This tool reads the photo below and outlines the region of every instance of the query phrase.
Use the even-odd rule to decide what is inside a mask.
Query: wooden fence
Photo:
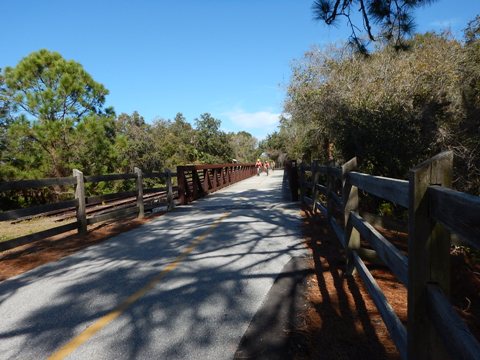
[[[256,174],[255,164],[220,164],[216,165],[205,165],[177,166],[177,173],[166,172],[144,173],[140,168],[135,168],[133,173],[86,176],[78,170],[73,170],[73,177],[0,182],[0,192],[15,190],[31,189],[55,186],[73,186],[75,195],[74,199],[54,203],[7,211],[0,213],[0,221],[13,220],[56,212],[73,211],[77,221],[6,241],[0,242],[0,251],[9,249],[52,236],[77,229],[79,233],[86,233],[88,225],[113,219],[136,215],[139,219],[144,216],[146,211],[165,204],[170,211],[174,206],[175,190],[178,190],[178,196],[180,204],[185,204],[234,183],[247,178]],[[134,180],[136,184],[136,190],[98,196],[86,196],[85,187],[86,183],[108,182],[118,180]],[[87,208],[109,201],[115,201],[135,197],[137,202],[125,201],[119,205],[113,205],[105,212],[94,214]],[[162,188],[144,188],[146,179],[165,179],[166,186]],[[172,180],[173,176],[177,176],[178,187],[173,187]],[[158,203],[159,198],[163,199],[164,203]]]
[[[172,184],[172,176],[177,175],[169,172],[143,173],[140,168],[135,168],[134,173],[101,175],[97,176],[84,176],[82,172],[74,169],[72,177],[0,182],[0,191],[5,191],[31,189],[53,186],[74,186],[75,199],[54,203],[7,211],[0,213],[0,221],[12,220],[60,211],[74,211],[76,218],[75,222],[59,226],[6,241],[0,242],[0,251],[6,250],[41,239],[77,229],[79,233],[85,233],[88,225],[117,218],[135,215],[142,218],[146,210],[150,210],[161,205],[166,205],[168,210],[172,209],[174,205],[174,188]],[[85,183],[107,182],[116,180],[135,180],[137,190],[97,196],[86,197]],[[113,201],[136,196],[136,202],[126,202],[117,206],[112,206],[105,212],[95,215],[86,211],[89,206],[101,204],[107,201]],[[166,186],[159,188],[144,188],[144,179],[165,179]],[[159,203],[158,199],[163,199],[164,203]],[[150,194],[155,195],[153,198]]]
[[[450,277],[450,231],[476,248],[480,248],[480,198],[450,189],[452,180],[453,152],[444,152],[409,171],[409,181],[376,176],[355,172],[358,163],[355,157],[340,167],[320,165],[316,160],[310,166],[300,165],[299,180],[301,201],[311,205],[314,211],[319,210],[326,216],[341,244],[347,251],[347,273],[357,270],[382,317],[391,336],[403,359],[441,359],[450,357],[456,359],[480,359],[480,345],[448,300]],[[359,214],[359,189],[367,193],[389,201],[408,209],[408,257],[404,255],[363,218]],[[381,260],[408,290],[408,328],[402,324],[361,258]],[[373,250],[361,248],[361,238],[368,242]],[[323,185],[319,180],[322,176],[327,180]],[[320,198],[327,199],[323,203]]]
[[[206,165],[177,166],[177,173],[179,200],[180,204],[186,204],[197,199],[222,188],[252,176],[256,175],[255,163],[249,163],[247,164],[228,164]]]

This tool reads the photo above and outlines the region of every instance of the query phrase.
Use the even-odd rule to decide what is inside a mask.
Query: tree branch
[[[364,26],[366,29],[370,40],[375,41],[375,39],[372,33],[370,24],[369,20],[364,3],[364,0],[360,0],[360,5],[364,22]]]
[[[334,7],[334,8],[331,14],[325,21],[327,24],[331,24],[335,19],[337,15],[338,8],[341,0],[336,0]]]

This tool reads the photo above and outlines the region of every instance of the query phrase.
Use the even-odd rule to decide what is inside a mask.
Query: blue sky
[[[138,111],[148,122],[157,118],[172,119],[177,112],[182,112],[190,122],[206,111],[221,120],[224,131],[248,131],[260,139],[275,130],[285,94],[284,88],[289,79],[291,63],[314,45],[322,46],[347,39],[349,32],[345,26],[329,27],[314,21],[311,6],[314,0],[203,0],[165,1],[161,0],[111,1],[69,0],[41,1],[4,0],[0,3],[3,36],[0,45],[0,67],[13,66],[30,53],[43,48],[60,52],[64,58],[80,62],[96,81],[103,83],[110,92],[106,105],[114,107],[117,113]],[[480,0],[441,0],[416,12],[417,31],[439,30],[446,27],[459,37],[466,23],[480,13]]]

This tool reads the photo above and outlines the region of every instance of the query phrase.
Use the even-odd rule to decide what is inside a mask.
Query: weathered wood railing
[[[375,176],[356,172],[357,162],[355,157],[340,167],[322,166],[316,161],[310,166],[300,165],[300,201],[310,204],[314,211],[319,210],[326,216],[341,244],[347,251],[347,274],[351,274],[355,267],[379,311],[400,354],[403,359],[445,359],[448,353],[454,359],[480,359],[480,345],[448,301],[450,274],[450,235],[448,231],[456,234],[476,248],[480,248],[480,198],[450,189],[452,178],[453,152],[445,152],[427,161],[410,171],[408,181]],[[359,214],[359,204],[358,189],[402,206],[409,210],[409,226],[408,257],[404,255],[363,218]],[[361,258],[381,260],[408,290],[408,332],[399,319]],[[361,248],[360,238],[366,240],[374,250]],[[319,182],[320,176],[326,177],[326,185]],[[318,195],[322,193],[326,203],[321,202]],[[311,173],[310,181],[306,180],[306,171]]]
[[[168,210],[172,209],[174,205],[175,190],[178,190],[178,196],[180,204],[185,204],[234,183],[247,178],[256,174],[254,164],[222,164],[218,165],[205,165],[177,166],[177,173],[166,172],[144,173],[138,168],[134,168],[134,173],[84,176],[82,172],[74,169],[72,177],[0,182],[0,192],[59,186],[63,187],[74,186],[74,199],[43,205],[0,212],[0,221],[13,220],[59,211],[75,211],[76,222],[70,223],[9,240],[0,242],[0,251],[6,250],[41,239],[77,229],[79,233],[85,233],[88,225],[117,218],[136,215],[138,217],[143,217],[145,212],[165,204]],[[86,196],[85,184],[89,183],[108,182],[118,180],[134,180],[136,184],[136,190],[97,196]],[[88,207],[108,201],[115,201],[132,197],[136,197],[136,203],[129,202],[118,206],[113,206],[107,211],[97,214],[90,214]],[[144,188],[146,179],[165,179],[165,187],[157,188]],[[173,176],[177,176],[178,188],[173,187],[172,180]],[[166,200],[162,203],[158,203],[159,198]]]
[[[255,163],[249,163],[247,164],[229,164],[178,166],[177,171],[178,186],[179,200],[180,204],[186,204],[197,199],[222,188],[252,176],[256,175]]]
[[[168,172],[143,173],[139,168],[135,168],[135,172],[128,174],[112,174],[106,175],[84,176],[82,172],[74,169],[72,177],[0,182],[0,192],[15,190],[33,189],[54,186],[74,186],[75,199],[63,201],[55,203],[12,210],[0,213],[0,221],[13,220],[47,213],[58,210],[75,211],[77,221],[31,234],[0,242],[0,251],[9,249],[41,239],[77,229],[79,233],[85,233],[88,225],[136,214],[139,217],[144,217],[144,211],[160,206],[159,199],[165,199],[163,203],[168,209],[172,209],[174,204],[174,189],[172,185],[172,177],[177,174]],[[85,184],[112,181],[118,180],[136,180],[136,190],[97,196],[86,197]],[[129,197],[137,197],[136,204],[127,203],[116,207],[98,215],[88,216],[86,206],[100,204],[106,201],[123,199]],[[144,179],[165,179],[166,187],[144,189]],[[154,194],[159,195],[153,198],[147,194]]]

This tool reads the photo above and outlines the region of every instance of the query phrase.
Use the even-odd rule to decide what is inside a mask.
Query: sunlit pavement
[[[301,240],[299,211],[297,205],[286,200],[282,183],[283,172],[278,170],[268,175],[255,176],[220,191],[190,205],[181,207],[138,228],[119,235],[101,244],[87,248],[71,256],[0,283],[0,359],[68,358],[73,359],[232,359],[241,338],[281,269],[294,256],[303,256],[306,252]]]

